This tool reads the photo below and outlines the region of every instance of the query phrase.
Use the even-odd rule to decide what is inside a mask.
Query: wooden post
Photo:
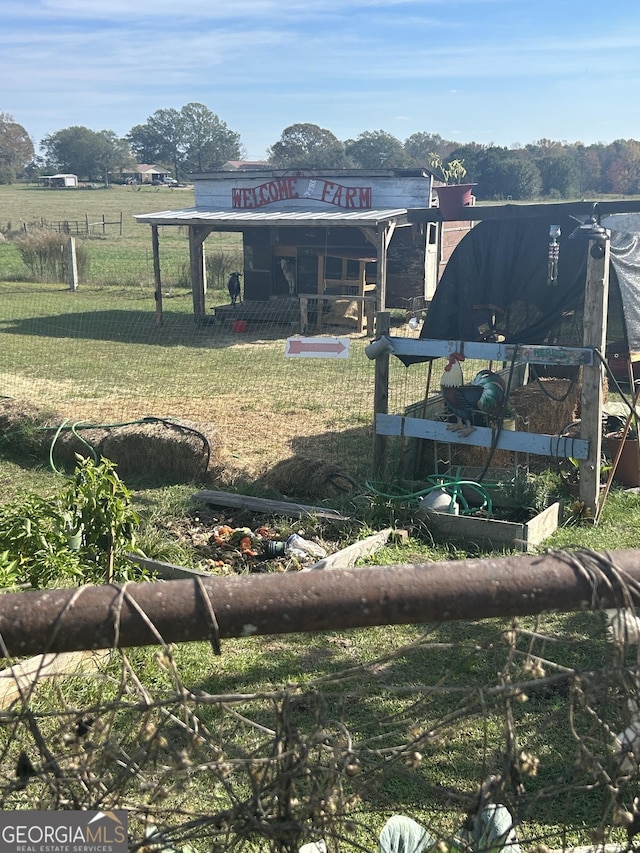
[[[375,363],[374,417],[374,429],[375,431],[375,421],[377,414],[388,414],[389,356],[389,352],[376,356]],[[387,436],[381,435],[374,431],[373,455],[373,466],[374,476],[380,478],[384,476],[386,467]],[[386,312],[378,312],[376,316],[376,324],[377,338],[390,335],[390,314]]]
[[[317,287],[318,297],[316,305],[316,327],[317,331],[321,330],[323,319],[323,314],[324,302],[322,296],[324,294],[325,286],[325,276],[326,256],[319,253],[317,262],[318,264],[318,276]]]
[[[159,230],[157,225],[152,225],[152,240],[153,262],[155,288],[154,292],[155,302],[155,316],[157,325],[162,325],[163,321],[162,289],[161,276],[161,271],[159,257]]]
[[[196,323],[202,321],[206,313],[205,300],[206,288],[204,254],[204,242],[211,229],[194,226],[189,226],[190,267],[194,315]]]
[[[70,236],[67,243],[68,265],[68,273],[69,289],[74,292],[77,290],[78,284],[78,278],[77,263],[75,243],[75,237]]]
[[[377,285],[376,295],[378,299],[376,303],[378,311],[384,311],[386,307],[387,264],[388,249],[395,230],[395,223],[392,222],[381,228],[378,235],[377,250],[377,262],[378,266]]]
[[[593,366],[583,366],[580,437],[589,441],[589,457],[580,462],[579,498],[596,516],[600,489],[600,469],[602,438],[602,420],[604,367],[596,352],[604,356],[606,339],[610,247],[608,236],[606,240],[589,239],[584,307],[584,317],[583,346],[595,349]]]
[[[308,328],[308,296],[300,296],[299,300],[300,302],[300,320],[301,332],[305,333]]]

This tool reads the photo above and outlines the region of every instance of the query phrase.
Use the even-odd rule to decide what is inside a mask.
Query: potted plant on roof
[[[443,220],[454,220],[458,218],[462,208],[471,204],[473,183],[461,183],[467,172],[464,166],[464,160],[456,159],[450,161],[445,165],[438,154],[432,153],[429,155],[431,168],[438,172],[445,184],[435,187],[438,198],[439,206]]]

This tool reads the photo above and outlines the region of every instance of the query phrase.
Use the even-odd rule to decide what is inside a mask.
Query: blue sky
[[[261,159],[287,126],[301,121],[319,124],[344,141],[366,131],[384,130],[402,140],[421,130],[457,141],[510,146],[545,139],[590,143],[640,137],[640,2],[631,0],[435,0],[89,0],[2,0],[0,24],[0,112],[11,113],[38,145],[43,136],[75,124],[123,135],[161,108],[179,108],[190,102],[203,103],[240,136],[249,159]]]

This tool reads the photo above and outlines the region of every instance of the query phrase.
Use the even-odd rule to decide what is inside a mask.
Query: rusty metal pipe
[[[187,641],[347,629],[377,625],[431,623],[536,614],[548,611],[566,612],[617,606],[624,602],[623,587],[630,584],[629,601],[640,603],[640,551],[630,550],[601,554],[585,551],[433,563],[285,574],[264,574],[234,577],[201,577],[163,582],[83,587],[71,590],[32,591],[0,596],[0,654],[14,656]]]

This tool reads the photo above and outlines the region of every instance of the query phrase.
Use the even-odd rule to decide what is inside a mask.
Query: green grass
[[[114,185],[107,189],[92,190],[44,188],[17,184],[0,187],[0,232],[14,236],[39,225],[43,221],[53,225],[68,222],[71,234],[76,237],[76,230],[90,257],[90,266],[86,283],[117,287],[128,286],[144,288],[152,294],[154,278],[150,227],[136,223],[135,215],[160,210],[194,207],[193,189],[173,189],[154,187],[137,188]],[[172,227],[161,228],[159,232],[162,278],[169,291],[177,285],[190,286],[188,275],[188,240],[186,230]],[[23,281],[27,274],[13,242],[0,243],[0,281]],[[207,254],[219,253],[236,254],[241,244],[239,235],[220,233],[211,235],[207,242]],[[92,228],[90,237],[82,236],[86,221],[100,224]],[[102,224],[103,218],[107,223],[103,234]],[[124,227],[120,236],[120,217]]]

